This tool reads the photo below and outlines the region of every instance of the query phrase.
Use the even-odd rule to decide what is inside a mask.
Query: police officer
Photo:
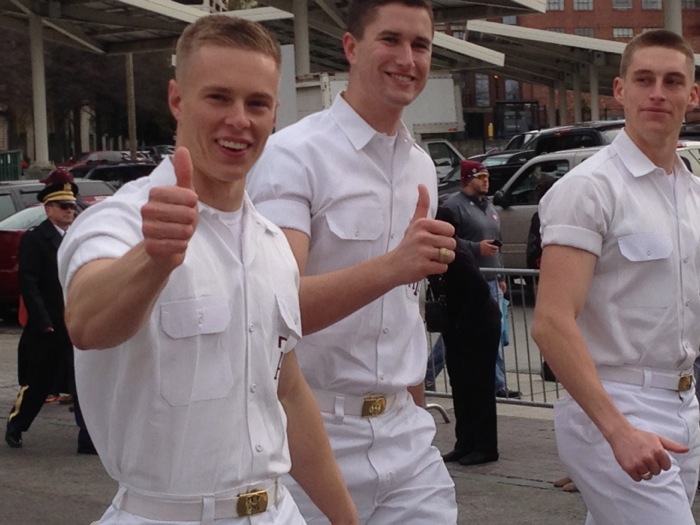
[[[37,195],[37,199],[44,204],[47,219],[38,226],[27,231],[21,240],[19,250],[19,279],[22,298],[27,309],[28,319],[18,344],[18,378],[21,388],[7,421],[5,440],[11,448],[20,448],[22,444],[22,433],[28,430],[55,383],[57,375],[69,370],[72,376],[72,346],[64,321],[64,305],[61,285],[58,278],[57,261],[57,252],[63,236],[75,218],[77,186],[70,182],[59,182],[45,186]]]

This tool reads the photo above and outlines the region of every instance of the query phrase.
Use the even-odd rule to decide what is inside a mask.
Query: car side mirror
[[[501,190],[499,190],[494,193],[492,201],[494,205],[500,206],[505,209],[509,207],[511,203],[510,204],[510,199],[508,195]]]

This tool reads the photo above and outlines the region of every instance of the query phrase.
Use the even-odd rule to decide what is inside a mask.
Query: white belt
[[[116,507],[129,513],[149,519],[163,521],[210,521],[205,518],[214,519],[231,518],[258,514],[266,511],[271,506],[278,505],[279,489],[279,481],[275,479],[249,485],[239,489],[227,490],[225,498],[220,495],[211,495],[196,497],[158,496],[144,494],[122,486],[113,502]]]
[[[684,371],[673,371],[645,368],[622,366],[601,366],[597,368],[598,374],[601,379],[624,383],[634,385],[677,391],[687,391],[693,386],[693,373],[692,369]]]
[[[404,406],[410,395],[407,390],[394,394],[370,394],[366,396],[351,396],[338,393],[314,389],[313,391],[320,409],[323,412],[339,415],[346,415],[366,417],[372,417],[380,415],[385,412],[398,409]]]

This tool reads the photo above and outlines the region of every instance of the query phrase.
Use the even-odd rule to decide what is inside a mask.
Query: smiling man
[[[696,492],[700,462],[700,427],[691,369],[700,347],[700,181],[689,172],[675,151],[684,114],[698,105],[698,87],[695,81],[693,49],[679,35],[662,29],[639,34],[629,42],[622,56],[619,76],[614,83],[614,96],[625,108],[625,128],[611,144],[567,174],[548,191],[540,205],[543,252],[537,302],[532,334],[547,361],[569,394],[555,405],[555,428],[559,453],[588,508],[587,525],[695,524],[690,508]]]
[[[201,18],[186,29],[178,42],[176,78],[169,83],[168,102],[177,123],[177,149],[172,159],[165,159],[151,175],[123,186],[115,195],[86,212],[75,224],[60,250],[60,273],[67,295],[66,319],[76,350],[76,378],[86,421],[106,470],[119,484],[119,492],[99,523],[132,525],[152,523],[230,525],[250,522],[262,525],[288,525],[305,523],[279,476],[289,472],[335,524],[357,525],[356,513],[326,438],[316,404],[298,367],[293,348],[301,333],[298,302],[298,269],[282,231],[258,214],[245,194],[245,180],[274,126],[281,61],[279,45],[262,25],[218,14]]]
[[[347,33],[342,37],[345,54],[350,66],[348,88],[338,95],[330,109],[311,116],[274,134],[250,178],[249,189],[258,209],[285,231],[302,273],[300,295],[304,338],[298,347],[299,363],[320,405],[325,426],[363,524],[372,525],[449,525],[457,522],[454,485],[432,441],[436,430],[432,415],[422,408],[427,342],[418,307],[420,281],[429,274],[443,273],[454,258],[453,227],[433,219],[437,197],[435,168],[429,156],[418,147],[401,121],[403,109],[419,95],[427,83],[431,60],[433,28],[432,11],[425,0],[357,0],[348,5]],[[327,523],[298,487],[290,486],[309,524]]]

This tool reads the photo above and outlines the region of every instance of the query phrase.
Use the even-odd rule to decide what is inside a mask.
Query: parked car
[[[44,207],[37,202],[36,195],[39,190],[45,188],[43,184],[32,183],[28,184],[22,182],[13,184],[4,184],[0,186],[0,204],[3,197],[17,198],[18,207],[13,208],[12,213],[0,220],[0,317],[6,318],[10,315],[15,315],[19,297],[18,262],[19,241],[26,230],[39,224],[46,218]],[[78,211],[113,194],[115,190],[109,183],[101,181],[74,180],[79,189]],[[22,191],[17,191],[4,194],[3,191],[9,188]]]
[[[481,154],[468,157],[471,160],[475,160],[482,161],[493,156],[518,150],[526,149],[529,142],[540,133],[540,130],[531,130],[513,136],[503,147],[493,148]]]
[[[538,201],[538,195],[536,190],[537,178],[543,173],[559,178],[576,166],[600,150],[601,146],[591,148],[567,150],[541,155],[530,160],[516,172],[506,184],[493,195],[493,202],[499,213],[501,225],[501,237],[503,244],[501,250],[504,267],[526,269],[526,244],[532,215],[537,211]]]
[[[16,212],[21,210],[38,202],[36,196],[39,191],[46,186],[38,181],[0,181],[0,220],[5,219]],[[78,186],[79,194],[79,198],[88,203],[92,203],[114,193],[115,190],[113,186],[106,182],[100,181],[88,181],[80,179],[73,179]]]
[[[107,181],[117,189],[126,183],[139,178],[150,174],[157,165],[151,162],[135,163],[107,164],[95,166],[85,173],[84,178],[88,180],[96,180]]]
[[[121,151],[102,150],[104,151],[96,151],[84,153],[76,160],[70,160],[58,165],[58,167],[75,167],[108,162],[119,162],[123,160]]]
[[[678,147],[677,152],[690,171],[696,176],[700,177],[700,141],[680,141]]]
[[[538,201],[536,186],[538,174],[543,173],[559,178],[602,148],[598,147],[567,150],[541,155],[532,159],[522,166],[502,188],[494,194],[493,199],[501,219],[502,251],[504,266],[508,268],[526,268],[526,244],[532,215],[537,211]],[[677,152],[690,171],[700,178],[700,142],[681,141]]]
[[[555,127],[538,131],[527,143],[521,155],[512,157],[510,162],[488,168],[492,182],[490,188],[490,193],[497,191],[525,162],[544,153],[549,153],[557,151],[598,146],[610,144],[617,134],[624,126],[624,120],[616,120],[614,121],[599,121],[585,122],[573,125]]]

